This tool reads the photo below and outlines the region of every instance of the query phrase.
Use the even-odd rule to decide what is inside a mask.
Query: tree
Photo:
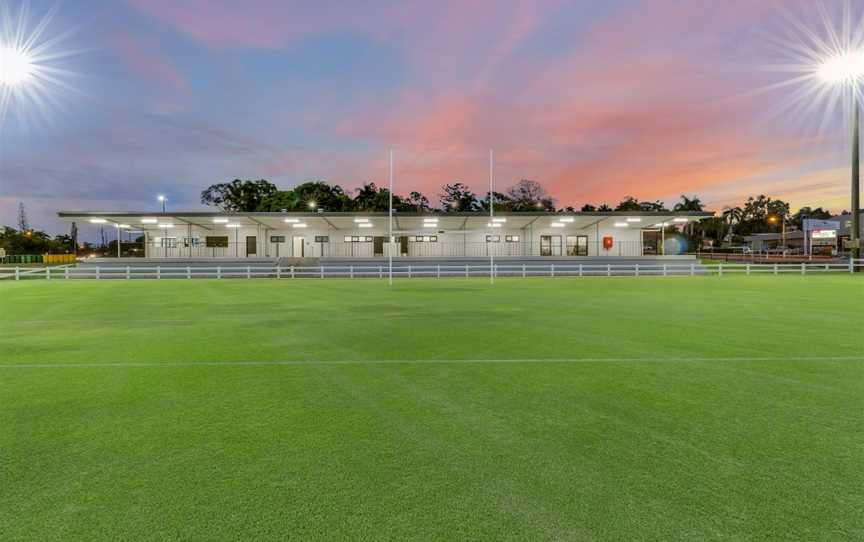
[[[320,180],[315,180],[302,183],[287,191],[276,191],[262,201],[257,210],[262,211],[277,212],[281,211],[296,212],[316,210],[337,211],[351,211],[354,207],[353,201],[339,185],[332,185]]]
[[[704,205],[699,198],[695,196],[691,199],[685,195],[680,195],[681,201],[672,208],[676,212],[702,212],[704,209]]]
[[[507,194],[496,192],[492,192],[494,199],[494,210],[498,212],[508,212],[512,211],[515,204]],[[489,192],[487,192],[484,198],[478,202],[482,210],[489,211]]]
[[[410,206],[414,212],[423,212],[431,210],[429,199],[421,193],[416,191],[412,191],[406,201],[406,204]]]
[[[656,200],[654,202],[650,202],[644,201],[639,203],[640,211],[649,212],[668,212],[668,210],[663,202]]]
[[[599,212],[610,212],[614,210],[608,204],[604,203],[597,208],[598,213]]]
[[[510,204],[509,211],[520,212],[530,212],[540,210],[551,211],[555,211],[554,203],[554,199],[549,196],[543,186],[539,183],[535,181],[527,179],[522,179],[508,189],[506,194]]]
[[[800,208],[791,218],[791,222],[798,230],[803,229],[803,220],[808,219],[825,220],[831,218],[832,214],[821,207],[813,208],[806,206]]]
[[[451,184],[446,184],[442,187],[442,191],[439,195],[439,201],[444,212],[463,212],[476,211],[481,208],[476,195],[464,184],[458,181]]]
[[[584,212],[595,212],[597,211],[597,207],[591,204],[586,203],[581,207],[581,211]]]
[[[736,233],[743,236],[750,235],[754,233],[762,233],[779,230],[782,221],[778,221],[777,226],[772,226],[768,220],[769,216],[773,215],[781,217],[790,217],[790,207],[788,203],[778,199],[773,199],[762,194],[755,198],[751,196],[747,200],[742,210],[741,217],[736,228]]]
[[[277,186],[264,179],[253,181],[236,179],[228,183],[213,184],[201,193],[201,203],[210,206],[215,206],[226,212],[253,212],[258,210],[264,200],[277,192]]]
[[[638,200],[632,196],[628,196],[618,204],[614,210],[617,211],[641,211],[641,206]]]

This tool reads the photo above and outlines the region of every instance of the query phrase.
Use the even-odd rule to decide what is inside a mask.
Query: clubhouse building
[[[669,226],[681,226],[713,216],[710,212],[540,212],[498,213],[492,218],[483,213],[397,212],[392,217],[393,242],[388,244],[389,220],[388,213],[340,212],[318,212],[298,213],[276,212],[226,213],[218,212],[114,212],[60,211],[58,216],[67,221],[113,228],[122,236],[143,237],[145,258],[194,260],[217,259],[307,259],[334,258],[363,259],[392,257],[419,258],[535,257],[592,257],[629,258],[680,253],[680,248],[670,248]]]

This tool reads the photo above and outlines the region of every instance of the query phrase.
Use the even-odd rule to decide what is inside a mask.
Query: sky
[[[683,194],[700,197],[714,212],[762,193],[802,205],[848,209],[848,131],[843,112],[788,106],[801,89],[781,84],[792,76],[775,68],[791,59],[784,47],[794,45],[796,21],[818,33],[824,30],[818,5],[811,0],[532,0],[344,1],[242,0],[32,0],[26,20],[31,29],[55,8],[43,34],[55,78],[36,99],[12,102],[0,125],[0,224],[15,225],[19,201],[25,203],[31,226],[60,234],[69,228],[55,217],[58,210],[153,210],[157,194],[166,194],[170,211],[200,209],[200,192],[210,184],[232,180],[266,178],[285,190],[308,179],[322,179],[351,190],[370,180],[386,186],[388,148],[394,150],[396,193],[419,190],[436,202],[441,184],[461,180],[480,194],[488,188],[489,149],[493,149],[496,191],[525,177],[542,183],[560,206],[617,202],[627,196],[673,203]],[[0,0],[6,21],[16,19],[23,0]],[[825,0],[825,12],[833,22],[843,4]]]

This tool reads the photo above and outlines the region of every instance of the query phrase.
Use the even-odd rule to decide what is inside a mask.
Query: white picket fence
[[[384,279],[391,273],[386,265],[372,266],[364,265],[300,267],[220,265],[208,266],[74,266],[63,266],[32,268],[0,268],[0,280],[18,280],[123,279],[240,279],[269,278],[282,279],[371,278]],[[844,263],[736,264],[701,265],[697,263],[595,264],[510,264],[494,265],[494,277],[603,277],[765,275],[852,273],[864,270],[864,259],[850,260]],[[400,278],[489,277],[490,265],[399,265],[393,267],[392,276]]]

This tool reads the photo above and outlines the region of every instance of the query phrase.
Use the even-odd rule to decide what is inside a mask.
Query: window
[[[176,237],[161,237],[163,238],[158,238],[160,242],[160,248],[177,248],[178,243]]]
[[[505,241],[509,243],[518,243],[520,239],[518,235],[508,235],[506,236],[505,237]]]
[[[373,237],[371,236],[366,236],[365,238],[365,242],[373,242]]]
[[[344,242],[348,243],[352,242],[352,237],[350,236],[344,236]]]
[[[271,236],[270,238],[270,242],[273,243],[285,243],[286,240],[285,236]]]
[[[318,243],[329,243],[329,236],[315,236],[315,242]]]
[[[500,235],[487,235],[486,238],[486,242],[488,243],[493,242],[497,243],[500,242]]]
[[[438,239],[438,237],[436,236],[428,236],[428,238],[429,242],[436,243],[437,243]]]
[[[185,237],[183,240],[183,246],[189,248],[187,247],[198,248],[200,245],[200,238],[196,237]]]
[[[345,236],[344,241],[348,243],[371,242],[373,242],[373,236]],[[326,239],[326,236],[321,236]],[[327,242],[326,240],[322,242]]]
[[[438,242],[438,236],[409,236],[408,238],[410,242],[427,242],[434,243]]]

